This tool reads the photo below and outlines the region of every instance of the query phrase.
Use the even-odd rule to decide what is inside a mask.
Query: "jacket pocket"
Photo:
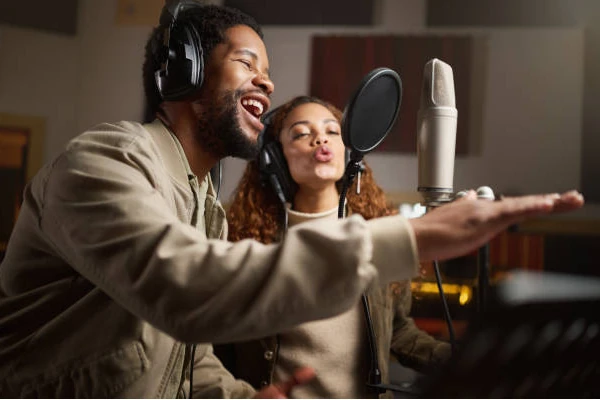
[[[113,351],[70,362],[51,371],[47,371],[41,375],[34,377],[23,384],[20,398],[108,398],[113,396],[142,376],[149,367],[149,361],[140,342],[133,342]]]

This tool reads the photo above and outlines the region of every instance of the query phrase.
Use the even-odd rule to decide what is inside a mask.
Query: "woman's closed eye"
[[[293,134],[292,139],[295,140],[301,139],[309,136],[311,134],[307,132],[297,132]]]

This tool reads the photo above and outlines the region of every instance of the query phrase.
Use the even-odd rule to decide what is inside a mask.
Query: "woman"
[[[416,327],[408,315],[411,301],[410,282],[396,282],[385,286],[372,288],[367,292],[368,305],[377,352],[372,357],[365,309],[360,302],[351,310],[337,317],[304,324],[290,331],[251,342],[231,345],[227,351],[220,349],[219,353],[225,363],[237,377],[247,380],[256,387],[283,380],[297,368],[306,365],[315,368],[318,377],[307,385],[298,386],[292,393],[293,397],[343,398],[376,397],[379,393],[366,385],[369,375],[374,375],[373,360],[377,358],[383,384],[388,382],[388,361],[391,352],[406,366],[419,370],[446,359],[450,352],[448,344],[436,340]],[[262,143],[276,142],[288,168],[292,189],[287,195],[285,206],[270,185],[263,185],[269,179],[261,169],[263,163],[254,161],[249,163],[238,187],[228,215],[230,240],[235,241],[251,238],[267,243],[277,242],[284,233],[285,224],[292,227],[305,221],[320,218],[337,219],[341,180],[345,167],[345,149],[341,134],[341,112],[331,104],[313,97],[299,96],[276,109],[263,134]],[[388,208],[383,190],[375,183],[370,167],[364,163],[364,169],[346,193],[346,214],[357,213],[368,219],[396,213],[393,209]],[[360,194],[356,188],[360,183]]]

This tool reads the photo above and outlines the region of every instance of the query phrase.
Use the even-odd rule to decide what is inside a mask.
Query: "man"
[[[148,43],[144,70],[147,99],[158,119],[147,125],[130,122],[99,125],[72,140],[63,153],[42,169],[26,188],[23,205],[0,269],[0,396],[7,397],[171,397],[192,395],[249,397],[255,392],[226,373],[208,345],[192,344],[244,340],[276,333],[306,321],[329,317],[348,310],[376,277],[383,281],[407,279],[417,273],[418,261],[454,257],[479,247],[497,232],[527,216],[582,206],[583,200],[578,193],[510,199],[495,203],[476,201],[470,196],[410,222],[398,216],[366,221],[357,216],[335,223],[306,224],[290,230],[281,245],[264,245],[251,241],[227,243],[223,208],[217,203],[208,172],[224,156],[253,157],[262,114],[270,107],[269,96],[274,88],[268,74],[268,60],[260,29],[253,19],[236,11],[217,6],[186,6],[168,9],[173,18],[164,18]],[[286,395],[291,387],[310,378],[311,370],[301,370],[290,381],[258,393],[261,397]],[[199,38],[203,55],[203,81],[179,85],[177,73],[191,70],[196,78],[196,65],[186,59],[200,55]]]

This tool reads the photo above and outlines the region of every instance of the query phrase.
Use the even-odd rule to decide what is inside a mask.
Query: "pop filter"
[[[393,126],[397,118],[402,96],[402,84],[399,75],[394,71],[388,68],[378,68],[373,70],[365,76],[351,98],[344,111],[342,121],[342,135],[345,146],[352,151],[351,159],[359,160],[367,153],[376,148],[387,135]]]
[[[399,75],[394,71],[388,68],[383,67],[372,70],[365,76],[353,94],[344,110],[342,120],[342,137],[345,147],[351,150],[350,159],[346,167],[340,198],[338,217],[342,218],[344,214],[343,208],[347,190],[362,167],[361,162],[363,156],[379,145],[387,135],[393,126],[398,116],[402,95],[402,84]]]

